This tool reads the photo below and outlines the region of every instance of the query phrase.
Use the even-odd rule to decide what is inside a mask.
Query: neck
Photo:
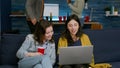
[[[75,35],[71,35],[71,36],[73,40],[74,41],[76,41],[80,38]]]

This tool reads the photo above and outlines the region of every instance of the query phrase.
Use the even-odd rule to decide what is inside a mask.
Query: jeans
[[[34,33],[36,26],[37,22],[34,26],[31,21],[27,21],[27,23],[29,27],[31,33]]]
[[[38,55],[40,56],[28,57],[24,58],[18,62],[18,68],[53,68],[52,64],[49,57],[46,55],[41,56],[43,55]]]
[[[84,26],[84,18],[81,18],[79,19],[82,27]]]

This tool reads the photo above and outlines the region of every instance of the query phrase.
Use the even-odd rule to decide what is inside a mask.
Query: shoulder
[[[64,45],[62,44],[67,45],[67,39],[63,37],[60,37],[58,43],[58,45]]]
[[[88,38],[88,35],[84,33],[83,33],[81,37],[82,38]]]
[[[64,37],[60,37],[59,40],[59,41],[63,41],[68,40]]]
[[[34,34],[28,34],[26,37],[26,39],[29,39],[34,40],[33,35]]]
[[[51,47],[55,47],[55,43],[50,43],[51,45]]]
[[[87,34],[83,33],[82,36],[89,36]]]
[[[33,36],[33,34],[28,34],[26,37],[32,38]]]
[[[82,45],[91,45],[91,42],[87,34],[82,34],[81,38],[80,36],[82,43]]]

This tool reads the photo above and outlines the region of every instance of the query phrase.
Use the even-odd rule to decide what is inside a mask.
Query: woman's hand
[[[71,4],[71,0],[67,0],[68,5],[70,2]]]
[[[34,26],[37,22],[37,19],[35,18],[31,20],[31,21]]]
[[[26,53],[26,56],[29,57],[40,55],[44,55],[38,52],[36,52],[32,53],[34,52],[32,52]]]

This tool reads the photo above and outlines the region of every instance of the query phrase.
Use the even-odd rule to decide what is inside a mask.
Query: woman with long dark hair
[[[73,14],[74,15],[69,16],[65,24],[65,31],[64,31],[59,39],[58,46],[58,55],[59,53],[59,48],[62,47],[77,46],[91,46],[92,45],[90,40],[89,39],[88,35],[83,32],[82,29],[81,24],[77,15]],[[82,64],[70,65],[63,65],[62,68],[88,68],[88,66],[93,66],[94,64],[94,59],[93,59],[91,64],[87,64],[86,66],[86,64]]]

